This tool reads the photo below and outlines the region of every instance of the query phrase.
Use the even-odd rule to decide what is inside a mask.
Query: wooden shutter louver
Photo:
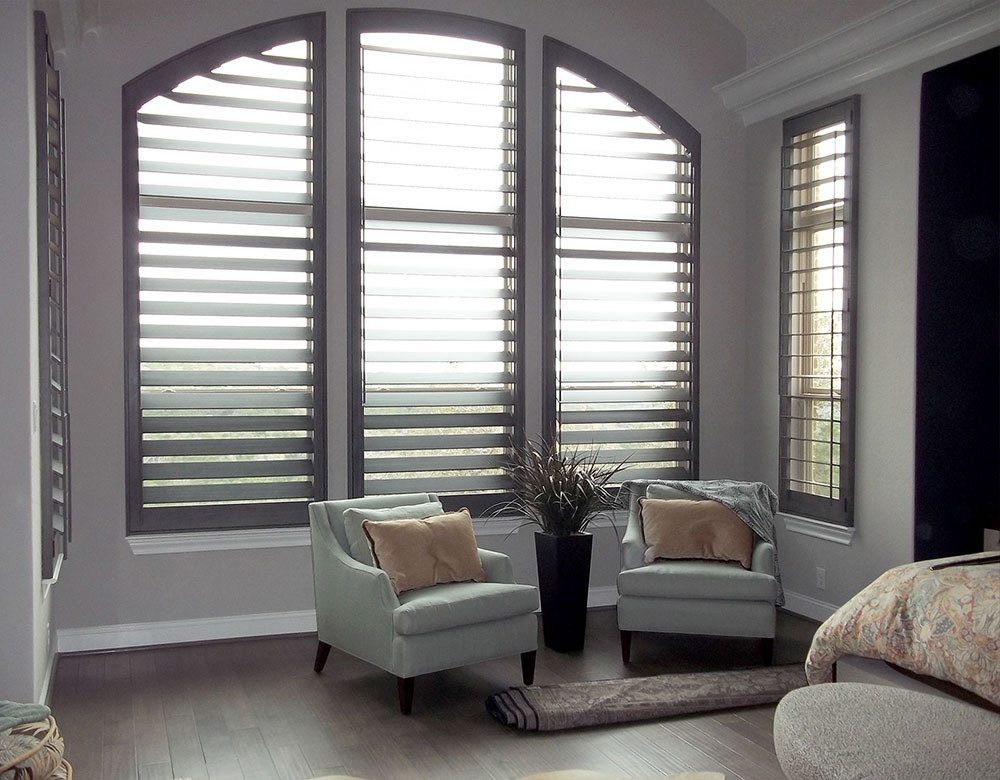
[[[221,64],[202,69],[148,99],[140,99],[134,114],[137,148],[137,297],[140,430],[133,432],[141,453],[141,492],[133,481],[142,530],[305,524],[307,503],[324,495],[322,328],[322,135],[317,95],[322,79],[321,17],[301,17],[257,30],[241,51],[230,52]]]
[[[553,88],[555,93],[554,252],[556,426],[560,445],[585,451],[598,446],[602,462],[627,460],[627,468],[615,479],[690,478],[696,474],[695,431],[695,161],[693,151],[622,97],[567,68],[556,67]]]
[[[354,490],[365,495],[429,491],[438,493],[450,505],[465,505],[478,512],[498,501],[507,484],[501,468],[517,424],[515,414],[518,218],[517,211],[517,67],[514,51],[503,45],[451,36],[404,32],[360,32],[361,218],[360,264],[362,364],[360,418],[355,438],[363,440],[363,470]]]
[[[779,495],[783,510],[849,525],[849,477],[852,331],[851,300],[855,275],[854,258],[856,215],[856,100],[850,100],[786,121],[782,154],[782,183],[780,383]]]

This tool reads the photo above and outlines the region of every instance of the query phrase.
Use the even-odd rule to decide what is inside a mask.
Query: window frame
[[[546,35],[543,39],[542,195],[543,231],[543,302],[542,319],[543,355],[543,428],[545,435],[557,438],[559,432],[557,350],[557,200],[556,147],[557,141],[556,70],[561,67],[572,71],[600,89],[612,94],[658,125],[663,132],[682,144],[690,154],[692,170],[691,195],[691,259],[690,436],[688,440],[690,457],[690,472],[676,478],[697,479],[699,475],[699,450],[700,428],[699,408],[700,258],[700,202],[701,134],[669,105],[633,79],[593,56]]]
[[[858,222],[860,206],[858,187],[860,167],[860,96],[853,96],[785,119],[782,126],[779,290],[779,378],[778,498],[780,510],[785,513],[847,527],[854,526],[855,440],[857,366]],[[831,425],[839,422],[839,460],[829,453],[829,466],[839,465],[838,498],[826,497],[791,489],[789,472],[792,398],[811,397],[813,404],[836,395],[833,390],[824,395],[820,392],[793,392],[790,364],[794,355],[811,355],[810,333],[793,330],[791,300],[792,213],[791,194],[794,187],[785,181],[791,169],[789,153],[795,137],[845,123],[844,206],[842,284],[830,288],[841,291],[842,301],[840,308],[842,327],[839,346],[840,366],[839,421],[835,420],[831,408]],[[815,279],[824,269],[813,264],[806,272]],[[838,355],[836,345],[831,341],[830,358]],[[792,352],[792,342],[798,343]]]
[[[524,290],[526,161],[525,84],[525,30],[513,26],[476,17],[448,12],[411,9],[348,9],[346,35],[347,64],[345,113],[346,123],[346,187],[348,355],[348,405],[350,416],[348,444],[348,494],[352,497],[365,496],[364,479],[365,474],[363,312],[361,227],[364,223],[362,188],[361,134],[362,96],[361,34],[368,32],[391,32],[436,35],[473,39],[502,46],[513,51],[517,75],[516,94],[517,117],[515,136],[514,293],[514,320],[513,444],[524,441]],[[441,495],[446,510],[468,507],[474,516],[510,499],[509,493]]]
[[[137,113],[147,101],[172,91],[181,81],[205,73],[232,59],[297,39],[312,41],[312,208],[312,335],[313,500],[322,500],[327,495],[326,240],[326,66],[325,13],[319,12],[265,22],[210,39],[159,63],[122,86],[122,161],[125,377],[126,535],[301,526],[308,525],[306,502],[256,503],[231,503],[194,506],[159,507],[155,519],[144,517],[143,498],[142,412],[139,304],[139,175]]]

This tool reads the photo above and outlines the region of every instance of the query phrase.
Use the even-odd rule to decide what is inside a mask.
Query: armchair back
[[[643,556],[647,547],[643,539],[639,499],[645,497],[647,488],[651,484],[657,484],[656,480],[645,480],[625,483],[629,491],[628,500],[628,517],[626,529],[622,542],[623,569],[633,569],[646,565]],[[766,573],[773,576],[772,545],[755,533],[753,549],[751,570]],[[660,486],[661,498],[697,500],[701,497],[673,487]]]
[[[326,524],[333,536],[344,552],[349,554],[349,545],[345,530],[343,513],[346,508],[357,508],[379,509],[438,501],[436,494],[430,493],[417,493],[413,494],[399,494],[349,499],[330,500],[309,504],[310,519],[312,523]]]

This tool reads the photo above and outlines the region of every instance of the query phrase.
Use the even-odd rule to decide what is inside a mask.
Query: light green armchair
[[[647,483],[628,483],[629,518],[622,544],[623,567],[618,577],[617,614],[623,662],[629,664],[633,631],[645,632],[755,637],[763,639],[763,657],[766,664],[771,664],[776,623],[776,599],[778,585],[774,569],[774,550],[771,544],[755,536],[750,570],[743,569],[739,563],[701,560],[658,560],[648,564],[643,561],[646,547],[643,537],[638,500],[646,495]],[[658,484],[655,492],[658,498],[695,499],[699,496]]]
[[[319,645],[314,670],[321,673],[332,646],[396,675],[401,713],[411,713],[415,676],[520,653],[524,683],[532,684],[537,644],[537,588],[514,583],[510,559],[500,552],[478,550],[487,581],[443,584],[404,592],[397,596],[385,572],[352,558],[343,514],[348,508],[375,509],[414,505],[438,500],[434,494],[423,493],[316,502],[309,505],[310,526]]]

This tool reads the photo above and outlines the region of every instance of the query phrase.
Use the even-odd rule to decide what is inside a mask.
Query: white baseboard
[[[62,629],[57,630],[57,645],[59,653],[87,652],[259,636],[316,632],[315,610],[300,610],[287,612],[220,617]]]
[[[840,606],[820,601],[811,597],[785,589],[785,610],[816,620],[824,621],[837,610]]]
[[[589,591],[588,602],[588,608],[592,608],[616,606],[618,597],[617,585],[605,586],[591,587]]]
[[[59,654],[116,650],[129,648],[210,641],[247,637],[316,632],[316,621],[314,609],[288,612],[113,625],[63,629],[57,631],[56,645]],[[617,601],[617,586],[601,586],[590,589],[588,604],[589,608],[613,606]],[[51,661],[46,680],[55,667]]]
[[[129,648],[210,641],[247,637],[305,633],[316,631],[315,610],[301,610],[286,612],[207,618],[62,629],[58,629],[56,645],[59,654],[116,650]],[[817,620],[826,620],[838,607],[786,589],[786,610]],[[594,586],[589,591],[588,608],[613,607],[617,602],[617,586]],[[55,668],[55,654],[49,661],[41,699],[47,698]]]

